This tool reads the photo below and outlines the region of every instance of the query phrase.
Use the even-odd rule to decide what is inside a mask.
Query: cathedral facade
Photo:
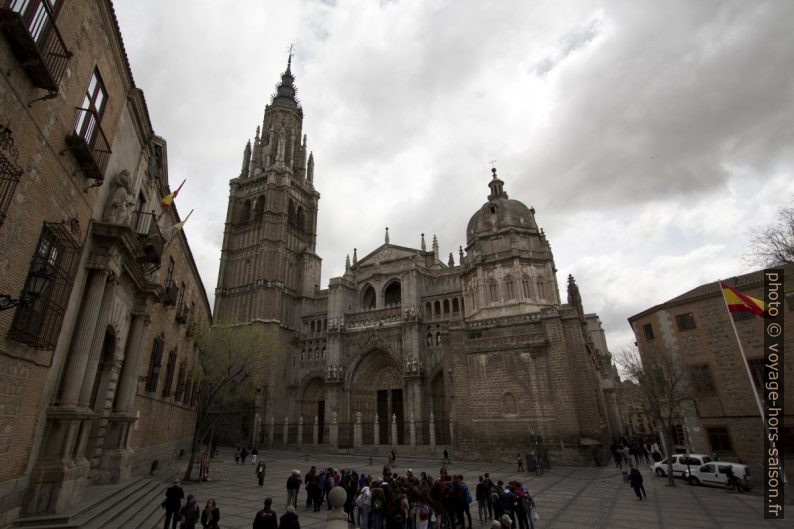
[[[561,302],[551,247],[535,219],[535,210],[508,196],[504,183],[493,169],[486,202],[475,210],[466,228],[466,247],[442,259],[435,236],[428,245],[422,233],[419,249],[390,244],[387,227],[382,245],[362,257],[355,251],[342,276],[331,279],[327,289],[320,288],[320,257],[315,253],[319,192],[315,189],[314,160],[302,131],[303,110],[295,96],[294,78],[289,63],[253,140],[245,147],[240,177],[232,178],[214,312],[216,324],[266,325],[289,352],[266,374],[257,406],[225,417],[215,434],[226,441],[275,446],[318,445],[343,449],[404,445],[416,451],[447,446],[463,457],[511,457],[536,443],[545,443],[557,461],[582,464],[598,460],[602,451],[622,429],[614,398],[615,376],[597,315],[585,314],[576,281],[568,277],[566,305]]]

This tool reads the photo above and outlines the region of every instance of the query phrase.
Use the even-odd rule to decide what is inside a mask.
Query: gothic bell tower
[[[314,162],[312,153],[308,152],[306,136],[302,132],[303,111],[297,98],[290,54],[287,66],[265,111],[261,125],[257,127],[253,143],[249,140],[244,149],[240,175],[230,180],[230,189],[218,282],[215,294],[214,318],[216,323],[242,323],[256,321],[277,323],[283,327],[298,329],[300,299],[313,296],[319,287],[321,260],[315,253],[319,194],[314,187]]]

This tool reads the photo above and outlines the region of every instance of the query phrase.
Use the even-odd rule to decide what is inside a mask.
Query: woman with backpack
[[[372,493],[370,486],[370,480],[367,479],[356,498],[355,503],[358,511],[359,525],[361,529],[369,529],[369,519],[371,507]]]
[[[200,511],[195,498],[193,494],[188,495],[186,504],[179,511],[182,520],[181,529],[194,529],[200,518]]]
[[[383,512],[386,500],[383,488],[379,482],[376,482],[371,489],[372,493],[371,498],[371,522],[370,529],[382,529]]]

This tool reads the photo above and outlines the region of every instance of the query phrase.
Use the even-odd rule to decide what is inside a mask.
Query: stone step
[[[78,519],[80,529],[114,529],[124,527],[129,527],[129,517],[135,514],[142,504],[153,497],[162,496],[165,490],[164,483],[158,480],[145,479],[140,486],[131,491],[129,495],[112,501],[104,502],[104,508],[97,512],[92,513],[90,518]],[[160,502],[157,502],[158,507]]]

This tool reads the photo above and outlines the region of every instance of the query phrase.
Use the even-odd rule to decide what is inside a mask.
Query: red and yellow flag
[[[168,209],[171,205],[181,189],[184,184],[186,180],[185,178],[182,183],[178,187],[175,191],[164,196],[161,200],[161,206],[163,210]]]
[[[743,312],[751,313],[761,317],[766,317],[766,308],[763,301],[749,296],[723,283],[720,283],[724,296],[728,310],[732,313]]]

